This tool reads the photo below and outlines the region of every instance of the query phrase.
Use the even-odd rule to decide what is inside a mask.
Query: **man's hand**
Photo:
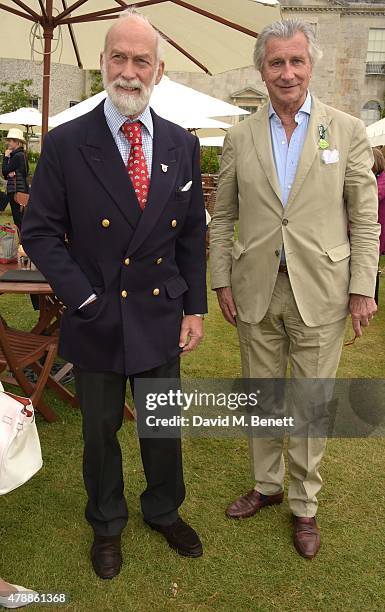
[[[236,320],[235,318],[237,315],[236,307],[233,298],[232,291],[230,287],[224,287],[216,289],[218,301],[224,317],[228,322],[234,326],[236,326]]]
[[[377,306],[374,299],[360,294],[350,294],[349,308],[352,319],[352,326],[356,337],[362,337],[362,331],[361,326],[368,326],[370,321],[373,317],[377,310]]]
[[[12,153],[11,149],[6,149],[4,153],[5,158],[6,157],[10,157],[11,151]]]
[[[183,348],[181,355],[187,354],[195,349],[203,338],[203,318],[193,315],[185,315],[182,320],[180,335],[179,346],[181,348]]]

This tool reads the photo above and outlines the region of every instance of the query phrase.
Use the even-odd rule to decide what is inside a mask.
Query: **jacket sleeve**
[[[381,227],[377,221],[378,217],[378,200],[376,179],[371,169],[373,164],[373,157],[362,121],[357,120],[353,132],[349,150],[345,175],[344,192],[350,230],[350,245],[351,249],[349,293],[359,294],[373,297],[374,295],[379,255],[379,236]]]
[[[11,172],[13,172],[13,170],[10,170],[11,165],[11,161],[12,161],[10,157],[5,157],[5,155],[4,155],[2,167],[1,169],[3,174],[3,176],[6,180],[8,178],[8,174]]]
[[[213,290],[222,287],[227,287],[231,285],[232,249],[233,244],[234,228],[239,215],[238,200],[238,188],[236,170],[235,154],[230,130],[226,135],[223,148],[218,184],[216,203],[213,217],[210,228],[210,258],[211,286]]]
[[[93,292],[93,288],[79,266],[72,258],[66,246],[65,236],[70,230],[70,222],[68,214],[64,173],[53,135],[49,133],[45,137],[41,156],[34,175],[29,203],[24,214],[21,235],[23,247],[37,267],[47,279],[56,294],[70,310],[76,310]]]
[[[4,178],[7,178],[8,174],[11,172],[19,171],[24,173],[24,168],[23,159],[20,154],[16,154],[11,157],[6,157],[4,156],[2,169]]]
[[[206,265],[205,245],[206,227],[206,220],[200,169],[200,154],[199,141],[196,137],[192,157],[192,192],[191,201],[188,213],[183,225],[183,229],[177,240],[175,258],[181,273],[188,285],[189,289],[184,295],[184,314],[203,314],[207,312]]]

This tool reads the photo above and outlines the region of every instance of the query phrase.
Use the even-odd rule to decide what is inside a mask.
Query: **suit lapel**
[[[154,127],[152,168],[148,201],[139,221],[134,235],[128,247],[128,254],[132,255],[150,234],[155,227],[171,194],[176,188],[176,184],[177,174],[180,162],[180,148],[176,147],[171,137],[169,124],[152,112]]]
[[[87,135],[86,144],[79,146],[86,162],[94,173],[96,178],[113,199],[124,217],[132,227],[136,228],[142,213],[134,190],[123,161],[104,116],[104,101],[89,114],[89,127]]]
[[[282,198],[273,155],[268,110],[269,107],[267,103],[260,111],[252,117],[250,123],[249,123],[252,134],[253,140],[257,155],[266,176],[273,190],[281,202]]]
[[[322,125],[327,129],[332,119],[327,115],[325,107],[312,95],[312,107],[307,131],[303,148],[298,165],[294,182],[287,202],[286,209],[294,200],[301,188],[319,152],[319,133],[318,126]]]

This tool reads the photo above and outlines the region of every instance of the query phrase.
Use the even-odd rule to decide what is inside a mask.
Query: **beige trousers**
[[[317,327],[307,327],[302,320],[295,302],[288,275],[284,273],[278,273],[276,284],[268,310],[263,320],[258,324],[249,324],[237,319],[237,326],[240,344],[243,378],[285,378],[289,363],[292,378],[333,379],[336,373],[342,349],[346,319]],[[302,517],[311,517],[316,515],[318,504],[316,496],[322,484],[319,468],[326,446],[326,437],[298,437],[290,436],[288,442],[288,460],[289,480],[288,499],[290,508],[294,515]],[[251,455],[256,483],[255,489],[266,495],[274,494],[283,490],[285,467],[283,455],[283,438],[277,437],[272,438],[254,437],[250,440]]]

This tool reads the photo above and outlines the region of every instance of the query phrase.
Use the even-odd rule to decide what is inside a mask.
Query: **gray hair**
[[[317,43],[315,32],[313,27],[310,23],[302,21],[298,19],[287,19],[289,20],[277,21],[266,26],[259,35],[255,45],[253,57],[255,67],[261,72],[265,56],[266,44],[270,38],[275,37],[285,39],[289,39],[299,32],[303,33],[307,40],[308,44],[308,50],[311,62],[313,66],[320,60],[323,54]]]
[[[119,15],[118,22],[115,22],[109,29],[106,34],[105,39],[104,48],[104,52],[106,52],[108,37],[111,30],[120,20],[130,18],[134,18],[150,26],[153,30],[156,36],[156,59],[158,63],[163,60],[164,48],[163,44],[164,40],[163,36],[154,27],[146,16],[138,11],[134,7],[130,7],[122,11]]]

